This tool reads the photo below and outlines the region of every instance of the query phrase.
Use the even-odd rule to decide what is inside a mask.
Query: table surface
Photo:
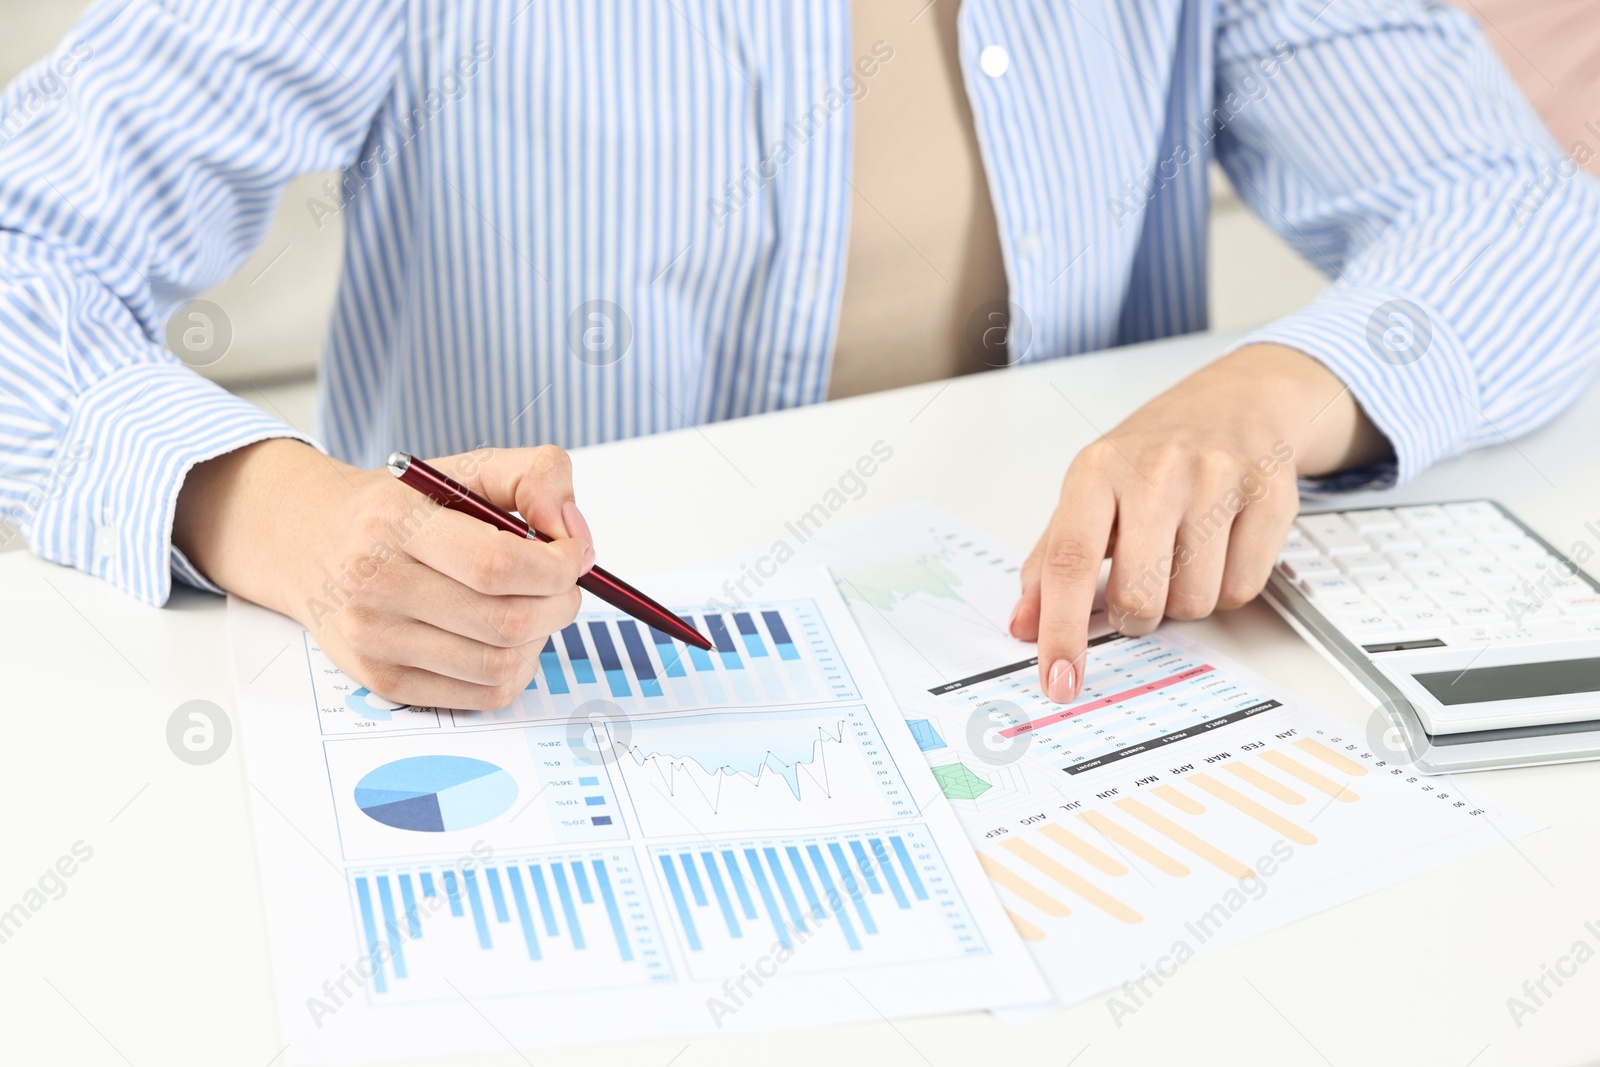
[[[16,552],[0,557],[0,690],[12,739],[0,746],[0,914],[19,901],[62,856],[93,850],[0,949],[0,1060],[15,1064],[270,1065],[291,1060],[278,1031],[247,801],[253,788],[236,739],[218,762],[192,767],[169,751],[165,725],[178,704],[204,698],[233,713],[237,702],[222,599],[183,590],[164,611],[143,607],[96,579]],[[472,1059],[473,1064],[923,1064],[1098,1064],[1193,1061],[1293,1065],[1581,1063],[1599,1057],[1600,928],[1600,763],[1480,773],[1473,783],[1500,801],[1542,818],[1550,829],[1190,963],[1120,1026],[1101,998],[1022,1023],[976,1014],[824,1029],[771,1035],[651,1041]],[[607,565],[629,576],[705,563],[774,539],[880,440],[894,452],[838,520],[927,498],[1025,548],[1040,532],[1070,457],[1144,400],[1226,349],[1226,338],[1204,335],[895,391],[583,450],[574,455],[580,497]],[[1385,502],[1497,497],[1559,547],[1600,543],[1600,489],[1593,473],[1600,424],[1600,389],[1538,434],[1442,464]],[[1261,604],[1184,628],[1356,725],[1366,723],[1369,707],[1322,659]],[[1514,1020],[1506,1002],[1575,951],[1534,1012]]]

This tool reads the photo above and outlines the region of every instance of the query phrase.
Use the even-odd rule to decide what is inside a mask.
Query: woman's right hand
[[[363,470],[328,458],[299,442],[283,438],[255,444],[196,466],[186,479],[178,503],[173,541],[207,577],[231,592],[289,615],[308,628],[334,663],[377,695],[406,704],[486,710],[508,705],[534,677],[543,643],[575,618],[582,598],[575,583],[595,562],[590,532],[573,499],[570,460],[558,447],[486,450],[429,461],[437,468],[556,539],[548,543],[526,539],[440,506],[383,471]]]

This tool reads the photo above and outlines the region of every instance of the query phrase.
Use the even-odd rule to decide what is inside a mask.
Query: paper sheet
[[[789,1027],[1022,1005],[1048,1000],[1049,992],[997,898],[827,573],[793,566],[736,610],[706,611],[707,580],[684,576],[644,584],[712,633],[717,652],[690,650],[595,602],[544,650],[537,679],[513,706],[493,714],[394,706],[345,677],[297,623],[243,602],[230,603],[242,726],[278,1000],[294,1062],[334,1063],[673,1034]]]

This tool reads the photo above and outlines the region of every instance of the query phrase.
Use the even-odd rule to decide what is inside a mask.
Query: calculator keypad
[[[1374,651],[1416,647],[1544,642],[1600,635],[1600,595],[1592,585],[1488,501],[1301,515],[1287,535],[1276,568],[1350,638]]]

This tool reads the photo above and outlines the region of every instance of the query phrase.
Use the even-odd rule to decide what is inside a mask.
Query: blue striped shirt
[[[197,376],[163,347],[163,322],[178,305],[230,275],[262,239],[285,182],[307,172],[337,167],[344,180],[308,204],[287,204],[347,233],[347,253],[320,384],[318,438],[335,456],[373,467],[396,445],[425,455],[550,441],[570,447],[819,401],[825,396],[847,250],[852,106],[871,44],[850,41],[848,0],[108,0],[93,7],[59,49],[0,95],[0,509],[42,556],[97,573],[153,605],[165,602],[173,575],[204,582],[170,543],[176,495],[194,463],[291,430]],[[1525,432],[1551,417],[1595,376],[1600,322],[1600,190],[1547,135],[1469,20],[1446,8],[1413,0],[964,0],[959,51],[998,224],[1011,301],[1031,320],[1031,342],[1010,357],[1028,363],[1197,330],[1206,326],[1207,161],[1219,159],[1248,205],[1336,282],[1314,303],[1250,337],[1303,349],[1336,371],[1394,447],[1402,480],[1443,456]]]

